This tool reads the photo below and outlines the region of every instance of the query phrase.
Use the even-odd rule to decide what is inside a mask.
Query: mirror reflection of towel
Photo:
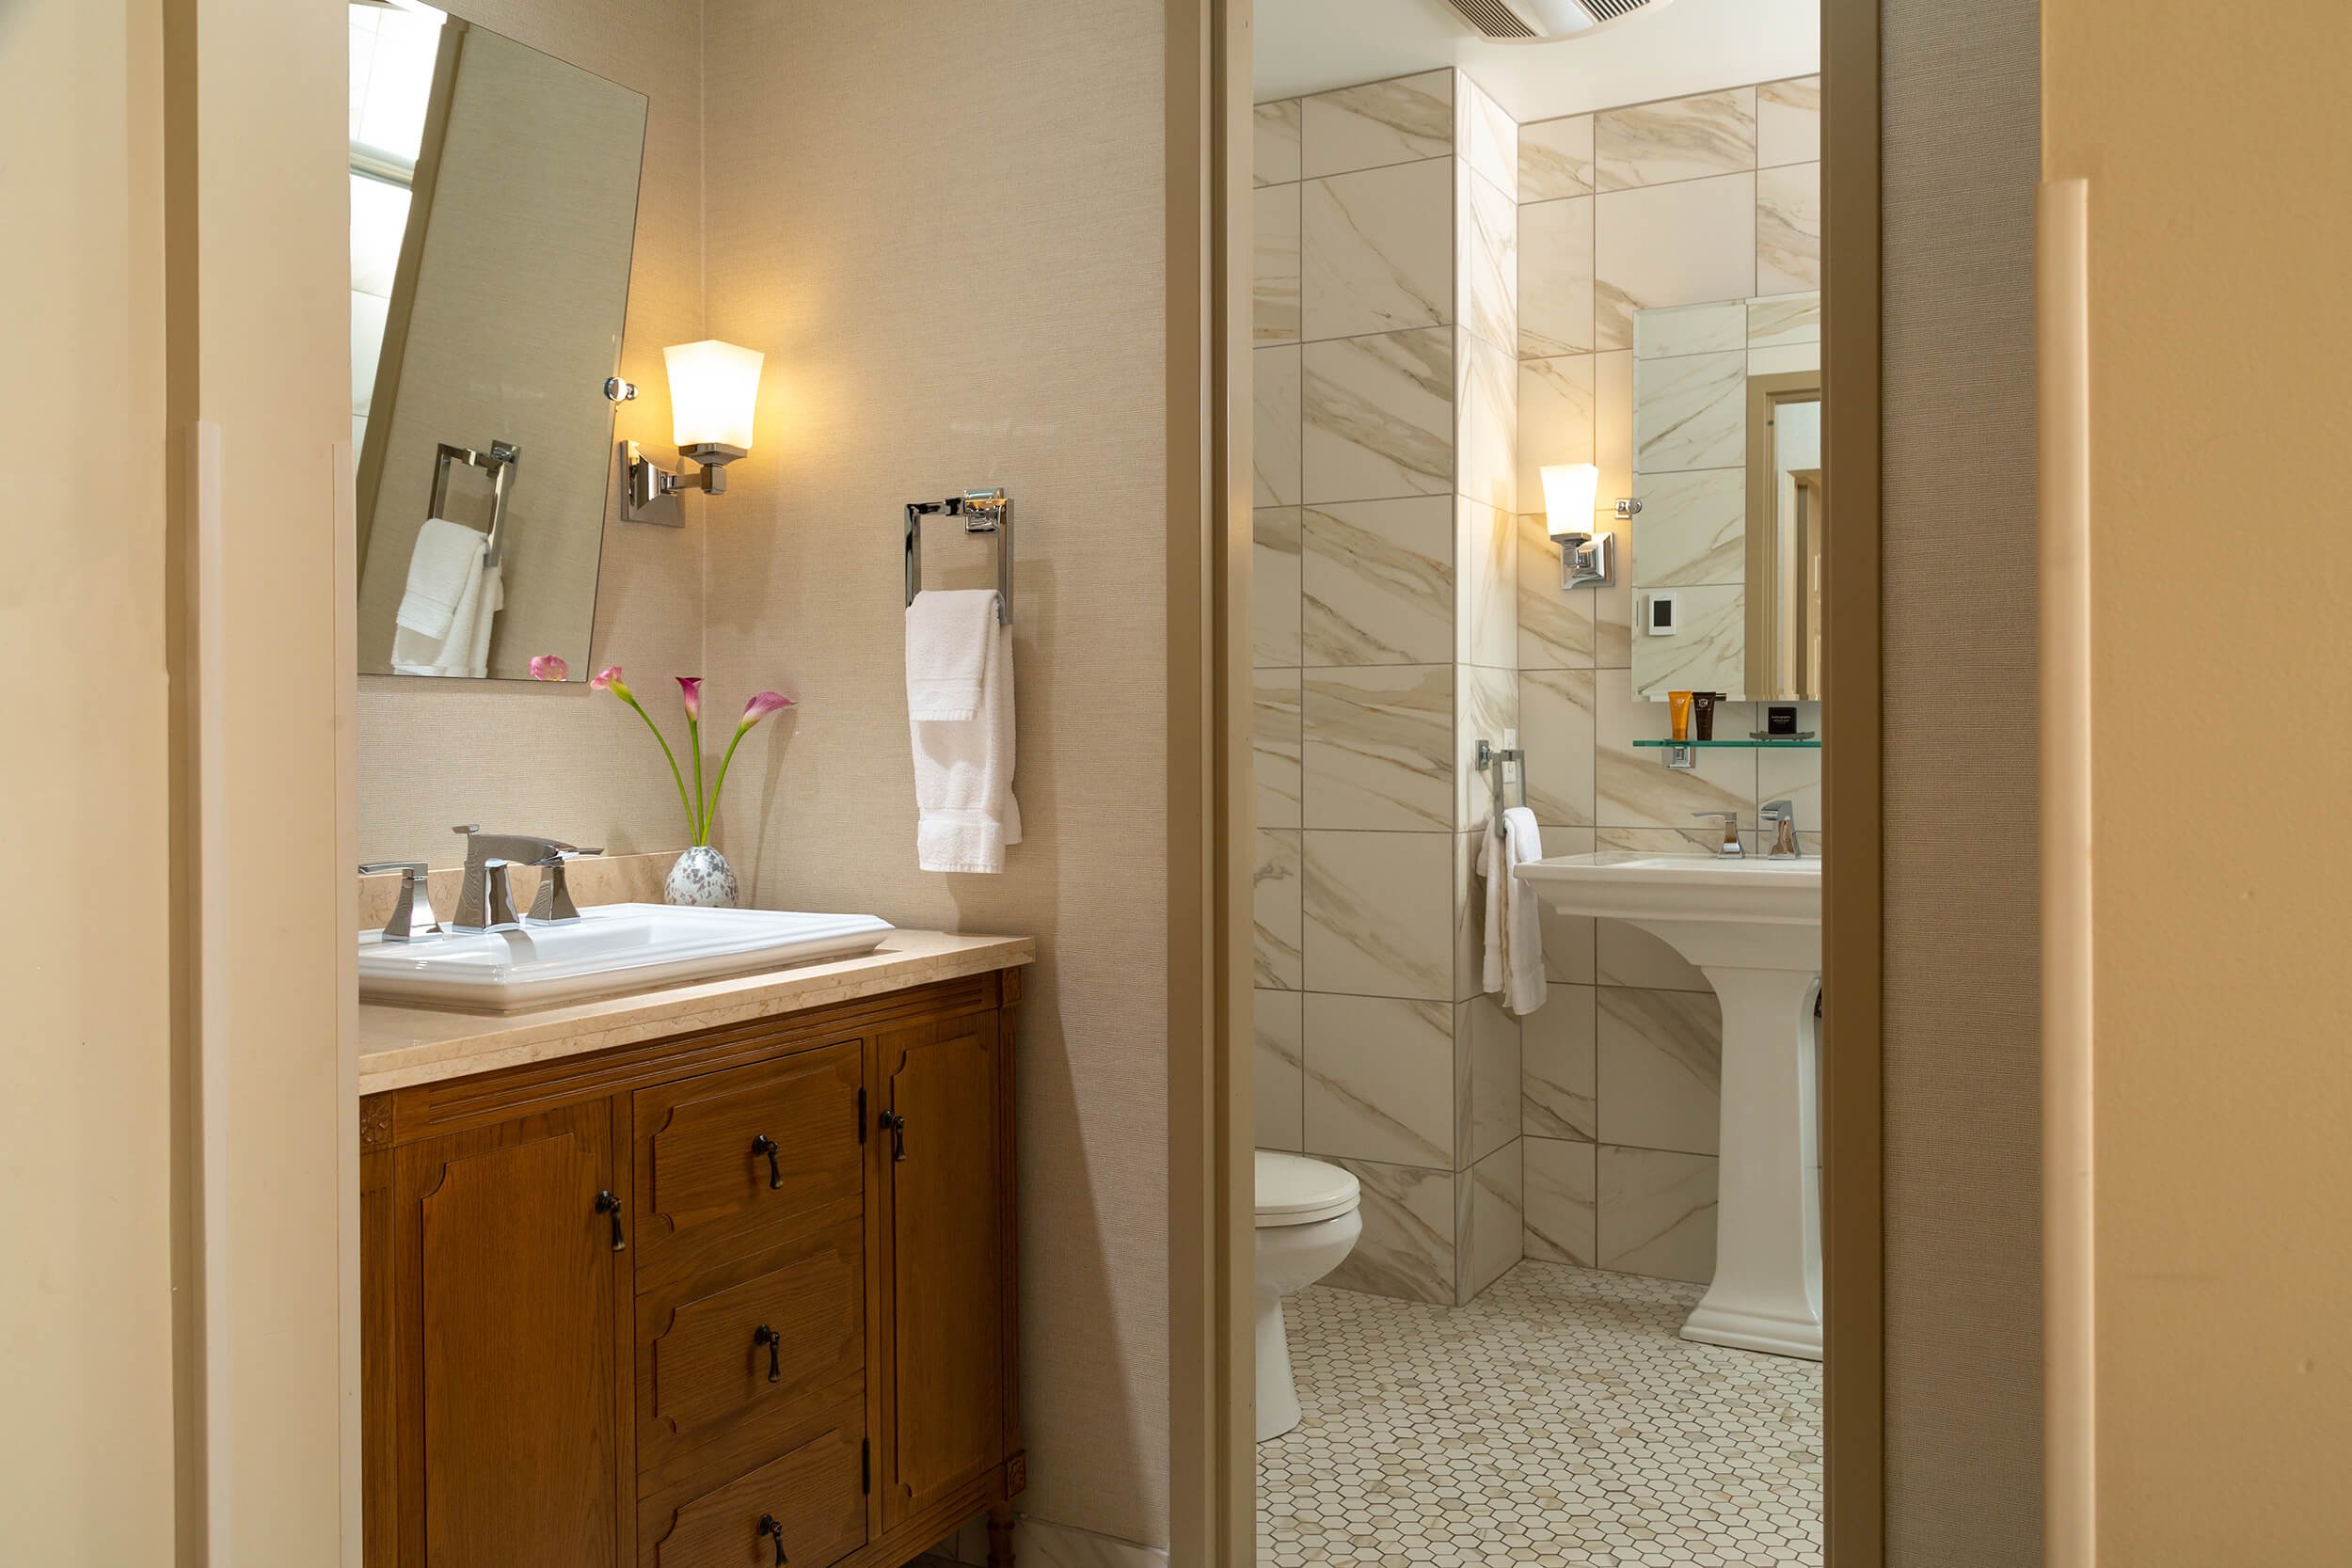
[[[405,587],[397,614],[390,663],[397,673],[415,675],[485,678],[495,615],[503,608],[502,573],[486,562],[487,540],[481,532],[437,517],[423,524],[413,549]]]

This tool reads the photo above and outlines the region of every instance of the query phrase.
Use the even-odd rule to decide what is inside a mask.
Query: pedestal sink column
[[[1689,1339],[1817,1359],[1822,1355],[1818,1137],[1813,1004],[1819,977],[1803,970],[1701,966],[1720,1000],[1724,1026],[1716,1268],[1712,1283],[1680,1332]]]

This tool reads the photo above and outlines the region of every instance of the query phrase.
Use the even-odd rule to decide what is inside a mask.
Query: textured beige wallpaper
[[[422,858],[446,865],[461,859],[451,826],[472,820],[631,851],[681,847],[689,835],[667,768],[632,714],[577,682],[561,689],[527,682],[464,682],[370,675],[358,683],[359,849],[364,858]],[[469,0],[458,8],[469,20],[645,94],[649,100],[635,252],[622,356],[622,373],[641,387],[639,400],[619,409],[617,436],[644,440],[659,462],[675,459],[662,346],[703,338],[701,196],[701,6],[698,0]],[[703,525],[691,503],[684,531],[620,522],[610,478],[592,661],[623,664],[632,681],[670,711],[669,675],[697,673],[703,657]]]
[[[1883,7],[1884,511],[1884,1028],[1888,1560],[1898,1568],[2008,1568],[2041,1562],[2039,1105],[2035,527],[2034,198],[2040,172],[2038,0],[1885,0]]]
[[[1165,691],[1162,8],[1146,0],[905,0],[883,24],[852,0],[708,0],[707,284],[710,334],[766,352],[757,446],[708,513],[710,672],[719,712],[770,685],[803,705],[739,757],[720,839],[769,905],[871,911],[899,923],[1033,935],[1041,948],[1020,1034],[1025,1409],[1034,1515],[1153,1545],[1167,1541]],[[900,510],[906,500],[1002,483],[1017,503],[1018,792],[1028,836],[998,878],[918,873],[903,682]],[[931,533],[926,580],[941,587],[990,580],[950,569],[984,557],[949,524]]]

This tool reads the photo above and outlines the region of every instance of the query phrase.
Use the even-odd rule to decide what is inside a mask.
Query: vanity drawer
[[[643,1294],[771,1243],[778,1237],[824,1228],[863,1212],[862,1042],[850,1039],[751,1066],[639,1090],[634,1097],[637,1289]]]
[[[723,1463],[728,1454],[758,1453],[823,1401],[838,1398],[844,1378],[862,1387],[866,1330],[865,1252],[862,1222],[853,1218],[760,1255],[719,1276],[696,1281],[688,1298],[666,1304],[659,1297],[641,1298],[637,1313],[637,1437],[641,1494],[658,1491],[706,1463]],[[715,1444],[720,1450],[707,1457],[698,1451]]]
[[[641,1568],[765,1568],[783,1560],[792,1568],[822,1568],[864,1545],[867,1539],[866,1500],[863,1486],[864,1404],[862,1395],[842,1401],[820,1424],[814,1423],[778,1457],[672,1510],[647,1509],[642,1524]]]

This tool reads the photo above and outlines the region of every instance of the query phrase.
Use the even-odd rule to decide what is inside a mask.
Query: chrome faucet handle
[[[483,863],[483,879],[480,886],[484,908],[482,923],[479,927],[459,927],[487,932],[520,928],[520,923],[514,907],[510,884],[510,869],[513,863],[501,858],[488,858]]]
[[[1722,858],[1744,857],[1744,849],[1739,835],[1739,818],[1736,811],[1699,811],[1690,814],[1695,818],[1720,818],[1723,824],[1723,839],[1717,849],[1718,856]]]
[[[422,862],[389,861],[362,863],[358,868],[362,876],[396,872],[402,876],[396,903],[379,937],[383,942],[408,942],[416,936],[438,933],[441,928],[430,900],[428,865]]]
[[[1794,825],[1793,800],[1783,799],[1766,803],[1760,810],[1761,822],[1774,827],[1776,832],[1767,857],[1772,859],[1802,858],[1802,852],[1798,846]]]
[[[580,912],[568,889],[566,874],[569,863],[579,858],[602,854],[601,847],[581,847],[556,850],[539,862],[541,876],[527,920],[538,924],[567,923],[580,919]]]

